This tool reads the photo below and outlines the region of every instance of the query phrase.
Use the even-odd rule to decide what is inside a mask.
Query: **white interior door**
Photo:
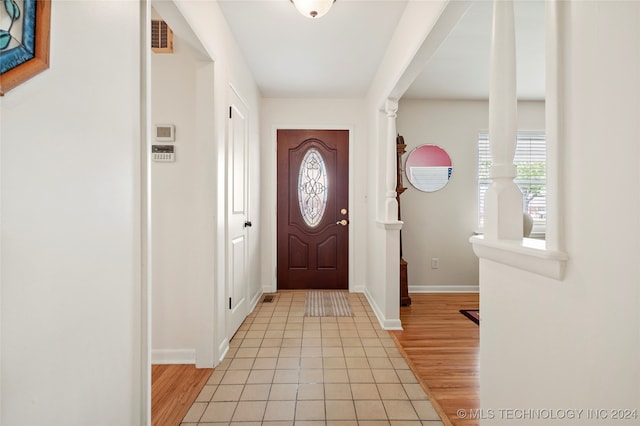
[[[230,93],[229,123],[228,134],[228,199],[228,244],[227,249],[228,297],[227,331],[229,338],[235,333],[248,313],[247,291],[248,285],[247,278],[248,228],[250,224],[248,213],[248,170],[247,163],[248,129],[247,107],[232,87]]]

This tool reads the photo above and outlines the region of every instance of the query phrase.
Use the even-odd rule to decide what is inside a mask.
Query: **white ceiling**
[[[490,75],[490,51],[493,1],[476,1],[469,9],[426,67],[404,95],[410,98],[459,99],[488,99]],[[536,0],[520,0],[515,2],[517,74],[518,98],[525,100],[544,100],[545,72],[545,10],[544,1]]]
[[[264,97],[361,97],[367,90],[406,4],[406,0],[338,0],[326,16],[313,20],[302,16],[288,0],[219,0],[220,6],[243,53]]]
[[[408,0],[337,0],[327,15],[314,21],[303,17],[288,0],[219,0],[220,6],[257,82],[263,96],[287,98],[344,98],[364,96],[377,69]],[[492,1],[477,0],[471,7],[404,95],[411,98],[454,99],[486,99],[488,95]],[[516,17],[518,68],[518,91],[520,99],[542,99],[544,95],[544,0],[517,0],[515,8]]]

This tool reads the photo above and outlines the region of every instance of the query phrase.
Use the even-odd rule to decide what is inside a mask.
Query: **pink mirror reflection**
[[[406,175],[410,183],[417,189],[424,192],[433,192],[442,189],[448,182],[452,174],[452,163],[447,151],[436,145],[425,144],[414,149],[407,158],[405,165],[405,169]]]

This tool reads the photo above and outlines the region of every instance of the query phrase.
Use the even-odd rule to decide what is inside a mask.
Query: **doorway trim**
[[[312,124],[278,124],[272,126],[271,132],[272,150],[270,161],[273,167],[273,171],[268,177],[270,186],[275,189],[273,199],[263,204],[272,212],[268,218],[270,226],[273,231],[272,238],[270,242],[270,250],[271,256],[269,264],[271,268],[271,282],[263,287],[263,292],[277,292],[277,198],[276,194],[277,190],[277,130],[303,130],[307,129],[318,130],[346,130],[349,134],[349,160],[348,158],[349,171],[348,175],[349,181],[348,211],[351,211],[354,204],[354,190],[353,186],[354,178],[354,153],[353,151],[355,142],[354,137],[354,129],[352,125]],[[353,236],[354,228],[350,226],[348,230],[348,292],[355,292],[365,290],[354,286],[354,272],[353,267],[354,251]],[[357,220],[362,220],[362,218],[354,217],[350,217],[350,221]]]

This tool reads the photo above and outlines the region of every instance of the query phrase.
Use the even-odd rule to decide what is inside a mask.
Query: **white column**
[[[385,147],[386,159],[385,163],[386,167],[385,174],[385,185],[386,189],[385,194],[384,220],[387,222],[398,222],[398,207],[396,189],[397,184],[396,180],[397,174],[396,128],[396,121],[398,106],[398,100],[388,99],[385,105],[385,110],[387,117],[387,135]]]
[[[563,152],[560,148],[562,114],[561,95],[564,86],[560,70],[563,65],[564,52],[561,46],[565,45],[560,33],[560,24],[566,9],[571,6],[560,0],[546,0],[546,75],[545,118],[545,128],[547,148],[547,165],[546,169],[547,175],[547,209],[545,242],[547,250],[563,250],[564,246],[563,229],[563,206],[564,198],[561,194],[563,186],[561,181],[560,166],[564,161]]]
[[[491,171],[492,182],[486,193],[485,204],[485,220],[484,231],[486,239],[521,239],[523,235],[523,216],[522,193],[514,182],[516,175],[516,167],[513,163],[516,148],[517,118],[516,66],[513,0],[494,1],[491,61],[491,78],[489,104],[489,116],[490,142],[493,164]]]

